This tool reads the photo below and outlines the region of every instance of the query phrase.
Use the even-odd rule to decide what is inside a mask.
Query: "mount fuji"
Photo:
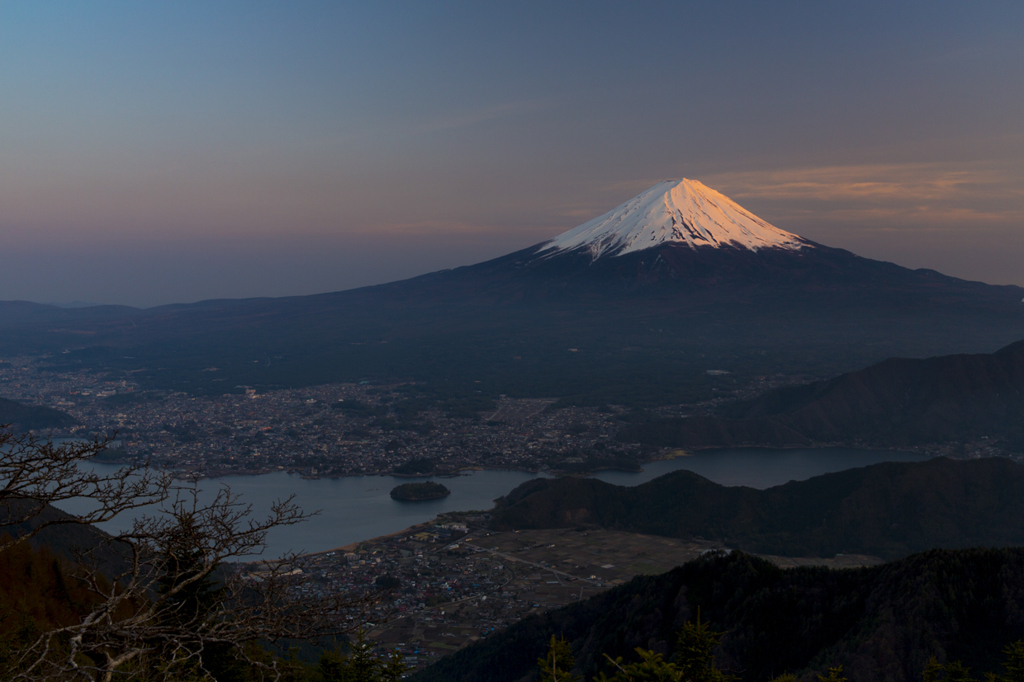
[[[814,245],[805,239],[777,228],[747,211],[730,199],[696,180],[663,181],[609,212],[558,236],[543,245],[539,252],[562,253],[583,249],[595,260],[604,256],[619,256],[667,244],[686,246],[695,250],[703,248],[732,248],[756,251],[767,249],[799,250]]]
[[[991,285],[966,282],[929,270],[912,270],[889,263],[863,258],[845,250],[825,246],[772,225],[696,179],[664,180],[608,212],[544,242],[488,262],[409,280],[420,283],[478,278],[476,292],[497,294],[508,287],[518,295],[528,290],[533,297],[545,297],[544,287],[575,291],[580,296],[644,289],[647,297],[683,291],[730,298],[742,290],[792,296],[827,291],[844,298],[882,290],[910,303],[917,293],[951,291],[993,292]]]
[[[763,376],[784,373],[824,378],[895,356],[919,357],[992,351],[1024,338],[1024,289],[955,279],[931,270],[912,270],[816,243],[773,226],[697,180],[664,181],[606,213],[549,240],[493,260],[383,285],[320,295],[270,299],[218,300],[140,310],[126,307],[67,309],[17,302],[0,303],[0,354],[52,352],[54,366],[81,366],[133,373],[145,386],[220,393],[240,385],[260,387],[298,386],[336,381],[412,379],[457,392],[565,397],[578,402],[635,404],[706,399]]]

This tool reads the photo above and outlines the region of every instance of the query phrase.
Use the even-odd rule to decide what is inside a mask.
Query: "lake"
[[[254,476],[232,476],[202,481],[201,486],[207,496],[218,486],[228,486],[258,513],[265,513],[275,499],[295,494],[297,503],[306,511],[320,510],[318,517],[299,525],[275,530],[269,536],[266,557],[277,556],[286,551],[316,552],[399,531],[411,525],[429,520],[441,512],[491,509],[494,500],[524,482],[539,477],[525,472],[486,470],[448,479],[437,479],[452,491],[444,499],[420,502],[399,502],[391,499],[389,493],[394,486],[414,479],[385,476],[366,476],[311,480],[283,472]],[[842,449],[798,449],[782,450],[740,448],[702,452],[686,457],[646,464],[642,473],[602,472],[594,477],[617,485],[634,486],[675,470],[689,470],[723,485],[752,487],[762,489],[823,474],[888,461],[922,461],[928,456],[912,453]],[[119,518],[101,527],[114,533],[130,525],[130,518]],[[92,464],[96,470],[115,469],[114,465]],[[71,503],[62,507],[71,512],[82,509]]]

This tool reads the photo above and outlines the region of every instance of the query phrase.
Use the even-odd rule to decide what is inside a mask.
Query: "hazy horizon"
[[[870,2],[847,7],[800,1],[779,6],[679,3],[520,3],[513,6],[464,2],[382,4],[191,2],[169,4],[8,2],[0,6],[0,234],[6,262],[0,273],[0,300],[155,305],[211,299],[312,294],[377,284],[487,260],[545,240],[603,213],[662,179],[688,177],[702,181],[781,229],[864,256],[991,283],[1024,285],[1024,44],[1019,38],[1024,5]]]

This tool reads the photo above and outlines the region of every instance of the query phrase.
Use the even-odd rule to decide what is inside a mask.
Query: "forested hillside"
[[[15,431],[22,432],[31,430],[57,428],[73,425],[77,423],[72,416],[62,411],[46,407],[29,405],[6,399],[0,398],[0,425],[10,425]]]
[[[47,506],[29,520],[14,524],[1,523],[7,514],[16,515],[21,513],[28,502],[20,500],[5,500],[0,507],[0,533],[16,538],[25,535],[42,526],[46,526],[28,541],[33,548],[56,556],[70,565],[81,561],[86,555],[89,562],[110,576],[124,569],[126,558],[123,548],[116,543],[111,544],[109,535],[92,525],[60,522],[72,516],[54,506]]]
[[[772,390],[752,400],[725,405],[717,415],[655,420],[630,426],[618,433],[619,440],[655,445],[685,447],[723,447],[749,443],[779,446],[809,444],[813,442],[850,442],[892,446],[985,439],[1004,441],[1009,450],[1024,451],[1024,340],[990,354],[955,355],[922,359],[892,358],[864,369],[823,381]]]
[[[96,603],[96,597],[72,576],[67,563],[47,549],[34,549],[26,542],[0,553],[0,670],[5,669],[18,648],[27,644],[42,631],[75,623]]]
[[[595,526],[679,538],[701,537],[724,542],[727,546],[756,553],[830,557],[838,553],[868,554],[892,559],[933,548],[959,548],[975,546],[1010,546],[1024,544],[1024,467],[1006,458],[963,461],[938,458],[918,463],[885,463],[821,476],[764,490],[718,485],[691,472],[676,471],[635,487],[620,487],[592,479],[539,479],[524,483],[500,500],[492,516],[492,527],[500,530]]]
[[[716,653],[716,664],[745,682],[760,682],[790,672],[809,682],[831,667],[842,665],[850,682],[917,682],[932,655],[940,662],[960,660],[980,679],[987,672],[1001,672],[1004,647],[1024,636],[1024,549],[972,549],[955,551],[935,550],[869,569],[805,568],[782,570],[762,559],[739,553],[710,555],[658,576],[641,578],[580,603],[530,618],[442,660],[412,678],[416,682],[508,682],[535,678],[537,659],[544,656],[552,635],[565,637],[572,646],[579,672],[589,679],[604,668],[602,653],[635,660],[635,646],[668,654],[683,623],[694,619],[698,609],[714,630],[725,631]]]

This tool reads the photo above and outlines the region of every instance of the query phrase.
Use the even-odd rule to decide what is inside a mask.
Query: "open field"
[[[417,668],[515,622],[530,614],[557,608],[626,582],[636,576],[662,573],[698,557],[704,552],[725,549],[721,543],[699,540],[683,540],[609,530],[552,529],[499,532],[475,530],[457,542],[431,549],[437,557],[435,565],[443,572],[475,583],[471,595],[404,613],[378,625],[368,635],[385,647],[401,649]],[[829,559],[764,556],[783,568],[812,565],[847,568],[883,563],[876,557],[846,555]],[[367,550],[376,540],[362,544]]]

